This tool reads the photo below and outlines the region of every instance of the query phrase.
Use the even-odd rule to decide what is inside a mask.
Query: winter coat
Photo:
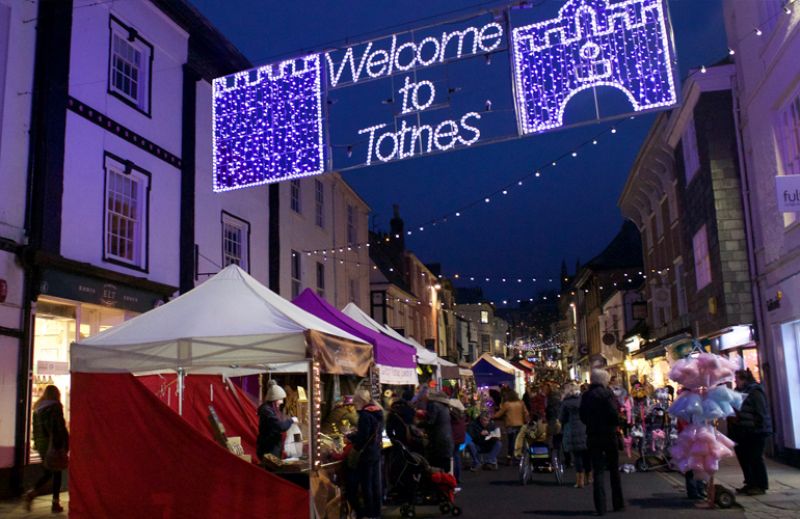
[[[528,413],[522,401],[507,402],[501,404],[499,411],[495,414],[494,418],[497,419],[502,417],[506,427],[520,427],[526,424]]]
[[[568,452],[579,452],[587,449],[587,442],[586,427],[580,418],[580,404],[581,398],[577,394],[566,398],[562,401],[559,419],[562,425],[563,438],[562,443],[563,449]]]
[[[618,424],[618,413],[613,393],[607,387],[597,384],[592,384],[582,396],[579,411],[581,421],[586,425],[587,441],[587,446],[616,442],[616,431]]]
[[[382,435],[384,426],[382,409],[375,404],[371,404],[358,411],[358,426],[356,432],[352,434],[348,437],[352,443],[353,447],[361,452],[359,459],[359,465],[366,463],[377,463],[380,459],[381,455]]]
[[[543,394],[537,392],[530,400],[530,406],[529,410],[531,415],[536,415],[541,419],[545,419],[545,413],[546,409],[547,397]]]
[[[490,438],[481,434],[482,430],[491,433],[499,428],[492,420],[485,428],[481,423],[479,419],[475,419],[468,426],[467,431],[472,441],[477,447],[479,452],[489,452],[496,442],[499,441],[496,437]]]
[[[44,459],[49,449],[52,438],[54,449],[68,449],[69,445],[69,437],[63,413],[63,407],[60,402],[53,400],[46,400],[40,402],[38,406],[33,413],[33,432],[34,448],[40,455]]]
[[[553,389],[547,396],[546,401],[545,418],[548,423],[554,423],[558,418],[561,402],[561,394]]]
[[[428,433],[429,443],[429,451],[431,458],[446,458],[452,456],[454,445],[449,408],[447,405],[436,401],[428,401],[427,416],[425,424]]]
[[[769,408],[764,390],[760,384],[754,382],[747,385],[742,391],[746,396],[739,411],[736,413],[736,420],[732,422],[734,426],[731,432],[734,438],[752,435],[769,435],[773,432]]]
[[[282,449],[282,433],[286,432],[293,424],[293,420],[289,419],[283,419],[273,407],[271,402],[264,402],[258,407],[259,427],[257,441],[257,456],[260,462],[265,454],[271,454],[281,459]]]
[[[464,443],[466,439],[467,419],[465,415],[462,411],[455,409],[451,409],[450,412],[452,436],[453,438],[454,448]]]
[[[407,402],[403,400],[399,400],[392,405],[386,419],[386,428],[387,436],[392,440],[398,441],[408,447],[412,441],[410,427],[413,423],[415,412],[414,408]]]

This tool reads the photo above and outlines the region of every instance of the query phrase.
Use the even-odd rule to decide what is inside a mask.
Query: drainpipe
[[[759,356],[762,379],[769,378],[769,383],[765,386],[768,395],[774,424],[776,423],[774,381],[771,366],[772,354],[766,347],[764,341],[768,334],[765,325],[767,320],[764,314],[761,295],[761,281],[758,274],[757,260],[755,250],[751,204],[751,193],[744,150],[744,138],[741,120],[741,107],[739,101],[739,93],[735,76],[731,81],[733,108],[739,167],[739,172],[745,228],[745,237],[748,256],[748,267],[751,280],[751,288],[756,326],[756,337],[759,348],[764,354]],[[776,433],[775,438],[783,439],[782,429],[774,427]],[[773,452],[778,443],[773,440]]]

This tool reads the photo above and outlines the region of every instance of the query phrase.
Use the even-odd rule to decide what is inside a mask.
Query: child
[[[521,427],[515,441],[514,452],[516,457],[521,457],[526,438],[529,445],[533,443],[546,443],[547,439],[547,423],[537,414],[532,414],[529,422]]]

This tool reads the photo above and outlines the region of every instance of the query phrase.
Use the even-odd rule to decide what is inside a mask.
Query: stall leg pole
[[[178,373],[178,397],[179,395],[178,405],[179,415],[182,416],[184,395],[184,380],[185,372],[183,368],[179,368]]]

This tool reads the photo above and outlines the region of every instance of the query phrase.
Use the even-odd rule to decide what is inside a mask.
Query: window
[[[324,210],[324,187],[323,183],[319,180],[315,178],[315,221],[317,226],[321,227],[325,227]]]
[[[350,278],[349,283],[349,301],[358,304],[358,280]]]
[[[126,26],[112,17],[110,24],[111,32],[110,38],[109,79],[109,92],[131,106],[146,114],[150,113],[150,87],[153,53],[153,47],[139,36],[135,29]]]
[[[683,316],[687,315],[688,311],[687,297],[685,283],[683,278],[684,276],[684,268],[682,261],[675,264],[674,271],[675,280],[674,280],[677,299],[677,307],[679,316]]]
[[[488,324],[489,322],[489,315],[488,311],[482,310],[480,313],[480,320],[481,324]]]
[[[347,204],[347,240],[348,244],[353,244],[357,243],[356,220],[356,209],[353,205]]]
[[[321,297],[325,297],[325,267],[323,263],[317,261],[316,266],[316,278],[317,294]]]
[[[693,119],[688,121],[681,140],[684,164],[686,182],[687,186],[700,168],[699,159],[695,123]]]
[[[798,91],[788,104],[778,113],[778,123],[779,127],[778,136],[782,167],[777,170],[780,175],[800,175],[800,91]],[[797,221],[796,213],[783,213],[785,227]]]
[[[301,255],[297,251],[291,250],[291,282],[292,300],[299,295],[302,288],[301,267]]]
[[[106,176],[105,180],[104,259],[114,262],[120,262],[146,271],[147,265],[147,220],[148,214],[149,174],[135,167],[132,163],[107,155],[105,161]]]
[[[703,225],[698,232],[694,235],[693,240],[694,262],[697,286],[696,288],[698,291],[711,283],[711,267],[708,247],[707,232],[706,225]]]
[[[249,223],[223,211],[222,216],[222,266],[225,267],[231,264],[235,264],[248,271],[249,261],[248,255],[249,253]]]
[[[290,205],[292,210],[297,213],[301,213],[300,188],[300,179],[293,179],[290,183],[290,197],[291,201]]]

